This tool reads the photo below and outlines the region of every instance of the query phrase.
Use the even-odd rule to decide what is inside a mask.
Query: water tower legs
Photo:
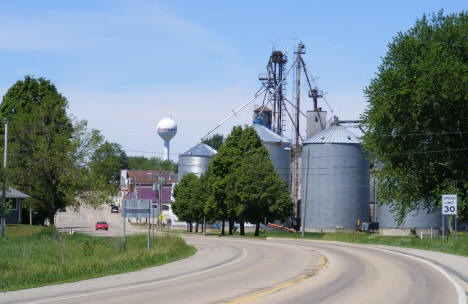
[[[169,148],[170,142],[168,141],[164,141],[164,149],[163,160],[169,160]]]

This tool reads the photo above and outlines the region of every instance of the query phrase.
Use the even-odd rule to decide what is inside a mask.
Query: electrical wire
[[[463,134],[467,134],[468,132],[455,131],[453,132],[438,132],[418,133],[413,133],[393,134],[377,134],[369,133],[373,135],[371,136],[392,137],[413,136],[424,136],[443,135],[448,135],[457,134],[455,135]]]

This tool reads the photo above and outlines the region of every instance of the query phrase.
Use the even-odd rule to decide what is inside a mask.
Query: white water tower
[[[169,160],[169,152],[170,140],[176,135],[177,131],[177,124],[170,118],[163,118],[157,125],[156,129],[158,134],[164,141],[164,151],[163,160]]]

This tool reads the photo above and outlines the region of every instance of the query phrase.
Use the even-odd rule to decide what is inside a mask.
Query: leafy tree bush
[[[91,158],[89,165],[91,172],[96,178],[100,178],[112,184],[117,183],[120,179],[120,170],[128,168],[128,158],[125,152],[119,144],[114,143],[110,143],[106,141],[96,149]]]
[[[205,213],[211,215],[214,220],[229,221],[229,234],[232,234],[233,227],[236,220],[240,223],[241,235],[244,234],[243,225],[246,220],[257,224],[256,235],[258,235],[259,224],[266,218],[270,220],[279,219],[290,214],[293,206],[286,186],[272,166],[268,152],[253,128],[236,126],[221,147],[210,163],[207,172],[207,182],[208,201],[205,208]]]
[[[202,143],[209,145],[212,148],[216,150],[220,150],[219,149],[223,143],[224,139],[224,136],[221,134],[215,134],[212,136],[202,141]]]
[[[364,147],[374,155],[382,165],[382,169],[374,171],[380,182],[378,186],[378,199],[382,202],[390,204],[396,209],[400,220],[411,210],[440,204],[442,193],[458,193],[459,216],[467,218],[468,188],[468,23],[467,11],[456,14],[445,15],[441,12],[431,17],[424,16],[416,22],[414,26],[405,33],[400,32],[388,46],[388,51],[375,77],[364,91],[369,104],[362,118],[369,129],[364,138]]]
[[[179,183],[174,188],[174,201],[172,205],[173,212],[178,216],[179,220],[185,221],[189,223],[190,233],[192,230],[192,223],[196,221],[198,223],[200,220],[204,202],[202,192],[202,186],[200,180],[195,174],[191,173],[183,176]]]
[[[256,224],[255,236],[259,236],[259,231],[260,223],[267,219],[267,221],[272,221],[276,219],[284,219],[292,214],[293,203],[288,191],[288,187],[286,181],[282,180],[274,168],[268,156],[263,156],[252,155],[244,157],[238,168],[232,173],[232,194],[238,203],[237,210],[237,215],[240,221],[247,221]]]
[[[106,197],[99,192],[99,183],[94,183],[90,178],[86,164],[92,152],[96,149],[100,139],[98,131],[88,131],[86,121],[74,121],[67,115],[66,110],[68,103],[65,97],[61,95],[50,81],[43,78],[33,78],[27,75],[24,80],[17,81],[6,93],[0,106],[0,114],[4,120],[9,122],[8,171],[8,182],[13,186],[29,194],[35,203],[35,208],[39,213],[39,217],[46,217],[53,224],[56,211],[68,205],[78,206],[82,203],[87,202],[94,204],[104,203]],[[4,129],[3,124],[0,129],[3,143]]]

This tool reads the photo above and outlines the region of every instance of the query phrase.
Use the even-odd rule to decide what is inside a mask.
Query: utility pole
[[[160,216],[162,213],[162,201],[163,197],[162,193],[163,189],[163,182],[165,182],[164,178],[161,175],[159,178],[158,176],[159,189],[158,208],[158,222],[159,230],[162,230],[162,219],[161,221]]]
[[[8,124],[9,123],[5,122],[5,134],[4,155],[4,160],[3,181],[3,185],[2,194],[3,198],[2,199],[2,215],[1,232],[1,236],[4,237],[5,229],[5,225],[6,219],[5,215],[6,199],[6,180],[7,160],[7,153],[8,133]]]
[[[154,229],[155,219],[154,221],[155,216],[154,211],[155,213],[153,204],[151,204],[152,223],[152,240],[154,243]],[[153,192],[154,190],[156,194],[157,186],[157,185],[154,181],[153,186]]]
[[[203,235],[206,236],[206,218],[204,214],[203,219]]]
[[[305,223],[306,207],[307,191],[308,189],[307,184],[308,186],[309,167],[310,151],[309,149],[307,152],[307,162],[306,173],[304,197],[301,202],[301,238],[304,238]]]
[[[296,74],[297,72],[296,87],[296,123],[295,127],[296,127],[296,139],[295,162],[295,201],[297,205],[298,200],[298,196],[299,174],[299,159],[298,161],[299,153],[299,143],[300,131],[299,127],[300,111],[300,87],[301,65],[302,60],[300,55],[304,54],[303,49],[304,45],[299,41],[297,51],[297,69]]]
[[[375,175],[377,168],[376,169],[376,164],[374,161],[374,170],[373,181],[373,185],[374,203],[374,222],[377,222],[377,206],[376,189],[376,179]]]
[[[152,201],[150,200],[148,200],[148,212],[147,229],[148,229],[147,236],[147,252],[151,251],[150,250],[150,225],[151,227],[150,221],[151,223],[150,218],[152,213],[151,211],[152,205]]]

